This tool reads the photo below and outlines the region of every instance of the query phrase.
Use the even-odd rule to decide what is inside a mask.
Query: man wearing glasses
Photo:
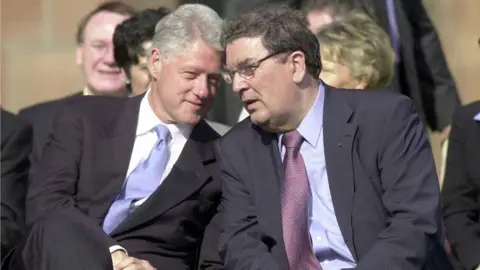
[[[322,84],[318,78],[321,68],[318,41],[308,28],[304,14],[287,9],[266,7],[246,13],[226,24],[223,43],[226,49],[225,79],[232,84],[233,91],[241,98],[250,116],[234,127],[218,143],[217,154],[222,172],[222,211],[224,226],[220,239],[221,254],[227,269],[324,269],[452,269],[443,248],[439,203],[439,188],[431,149],[421,121],[411,100],[399,94],[385,91],[354,91],[350,89],[338,89]]]

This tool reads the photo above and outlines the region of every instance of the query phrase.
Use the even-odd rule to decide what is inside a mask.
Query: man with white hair
[[[152,79],[151,87],[145,94],[130,98],[90,96],[72,101],[57,118],[52,139],[46,146],[42,157],[34,167],[27,199],[27,220],[29,235],[20,251],[24,268],[45,270],[68,269],[195,269],[199,264],[206,268],[217,262],[217,208],[220,198],[220,183],[213,142],[220,136],[202,119],[211,106],[220,82],[223,51],[220,41],[223,21],[215,11],[199,3],[182,6],[162,19],[157,25],[148,64]]]

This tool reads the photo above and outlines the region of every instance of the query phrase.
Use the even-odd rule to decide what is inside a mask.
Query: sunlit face
[[[144,51],[138,56],[138,63],[129,67],[129,78],[132,91],[135,95],[144,93],[150,87],[151,77],[148,68],[148,62],[147,51],[150,47],[153,42],[149,41],[143,43],[142,46]]]
[[[195,124],[205,116],[212,106],[216,93],[221,81],[221,77],[222,53],[209,45],[202,41],[197,41],[191,44],[183,53],[162,55],[162,52],[157,49],[153,49],[149,61],[150,72],[153,80],[152,87],[152,91],[149,97],[150,102],[160,120],[166,123],[172,123]]]
[[[125,87],[125,77],[120,68],[116,65],[113,53],[113,47],[112,38],[116,26],[129,17],[127,16],[109,12],[100,12],[91,17],[84,30],[84,42],[77,49],[77,53],[76,58],[77,64],[81,66],[88,86],[93,93],[106,94],[111,94],[117,92]]]
[[[327,11],[315,10],[311,10],[313,11],[308,12],[307,17],[308,23],[309,21],[309,28],[313,33],[317,33],[321,28],[333,22],[333,16]]]
[[[352,77],[349,70],[347,66],[343,65],[342,63],[324,60],[322,56],[322,69],[320,75],[320,79],[324,82],[329,85],[337,88],[358,89],[365,89],[366,83],[362,80]]]
[[[278,57],[282,57],[286,60],[281,62],[274,57],[269,58],[256,65],[254,73],[250,78],[246,78],[239,75],[239,70],[253,65],[270,54],[262,44],[260,37],[248,38],[244,38],[240,38],[228,44],[226,48],[226,68],[233,74],[232,83],[233,91],[238,94],[244,104],[245,108],[250,115],[252,122],[273,131],[276,127],[282,126],[295,109],[294,109],[299,102],[300,98],[298,91],[294,91],[300,77],[306,74],[297,74],[293,65],[292,56],[293,52],[286,52],[278,55]]]

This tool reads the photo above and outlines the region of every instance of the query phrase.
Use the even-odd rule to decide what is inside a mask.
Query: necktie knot
[[[282,139],[282,143],[286,148],[290,148],[299,149],[303,140],[303,139],[302,135],[296,130],[292,131],[291,131],[284,134]]]
[[[168,128],[165,125],[161,124],[160,124],[155,127],[155,131],[157,135],[159,143],[160,142],[167,142],[170,136],[170,132]]]

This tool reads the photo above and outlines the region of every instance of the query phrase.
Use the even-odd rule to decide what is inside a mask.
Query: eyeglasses
[[[265,61],[273,57],[278,55],[279,54],[284,53],[287,51],[282,51],[280,52],[276,52],[268,55],[255,62],[244,67],[242,67],[232,71],[224,69],[222,72],[223,79],[224,79],[226,83],[230,84],[234,81],[233,80],[235,73],[238,73],[242,78],[247,79],[251,79],[254,75],[255,70]]]

